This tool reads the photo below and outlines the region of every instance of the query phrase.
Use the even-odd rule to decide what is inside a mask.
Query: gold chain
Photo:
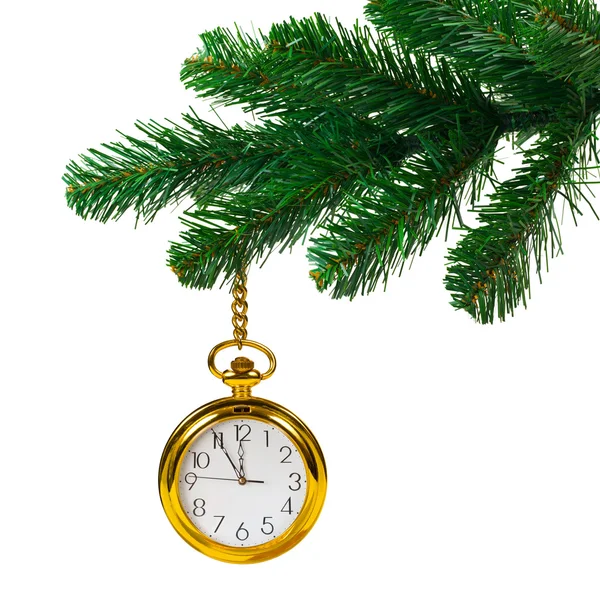
[[[233,316],[232,321],[234,328],[234,339],[237,341],[238,349],[241,350],[243,346],[242,341],[247,339],[247,330],[248,318],[247,316],[248,304],[246,300],[247,293],[246,282],[246,276],[244,272],[240,272],[236,276],[232,293],[234,298],[232,305]]]

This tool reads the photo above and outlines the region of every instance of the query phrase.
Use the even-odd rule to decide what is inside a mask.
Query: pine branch
[[[529,0],[528,5],[534,8],[538,12],[543,12],[550,15],[552,19],[565,26],[585,33],[590,37],[595,38],[600,36],[600,14],[594,0]],[[548,14],[544,9],[548,9]]]
[[[184,214],[183,222],[189,229],[182,235],[183,241],[171,245],[169,264],[184,285],[195,287],[211,287],[219,274],[226,278],[234,276],[241,264],[248,264],[277,248],[282,250],[301,240],[311,226],[315,226],[327,212],[339,209],[346,190],[352,189],[366,173],[400,163],[420,148],[416,140],[384,132],[367,123],[361,123],[338,111],[325,116],[306,130],[277,125],[284,149],[275,161],[271,162],[265,172],[268,176],[234,192],[220,187]]]
[[[290,120],[306,120],[312,114],[334,106],[361,118],[368,118],[378,125],[391,125],[401,128],[411,127],[410,133],[440,120],[455,121],[456,114],[464,116],[471,110],[487,111],[488,103],[478,86],[456,72],[443,60],[434,68],[427,56],[417,52],[412,54],[398,43],[390,43],[384,36],[374,39],[368,28],[345,29],[338,21],[335,29],[322,15],[316,14],[314,19],[294,20],[273,26],[269,35],[257,41],[237,29],[235,34],[225,28],[201,34],[203,46],[182,68],[182,80],[201,97],[218,97],[224,105],[244,103],[246,109]]]
[[[333,215],[349,211],[347,204],[358,196],[366,197],[388,180],[388,187],[403,173],[409,173],[410,169],[401,170],[402,162],[415,153],[423,153],[425,143],[439,181],[429,198],[410,213],[418,214],[418,221],[410,223],[411,231],[421,231],[420,238],[423,247],[434,233],[434,228],[425,218],[424,206],[430,213],[434,195],[447,188],[452,191],[436,210],[436,220],[443,220],[454,208],[458,211],[457,188],[447,178],[460,180],[472,162],[482,162],[501,136],[515,126],[522,126],[524,117],[507,115],[483,124],[479,118],[471,117],[469,129],[470,140],[476,140],[477,152],[470,152],[462,140],[452,134],[445,142],[451,150],[439,155],[434,148],[443,143],[438,133],[430,139],[413,136],[399,136],[366,123],[356,120],[340,111],[332,111],[304,130],[282,125],[276,126],[283,150],[265,171],[269,176],[255,181],[251,187],[229,190],[221,186],[199,200],[198,205],[184,213],[183,222],[188,229],[182,234],[182,241],[174,243],[169,252],[169,263],[184,285],[201,288],[212,287],[220,274],[226,279],[232,278],[242,265],[265,259],[275,249],[282,251],[305,238],[309,231]],[[387,206],[381,206],[380,218],[389,221],[400,209],[401,199],[397,193],[389,197]],[[417,186],[422,182],[418,176],[413,176],[408,182]],[[494,140],[481,145],[482,135]],[[331,271],[327,277],[332,280],[340,275]],[[424,230],[430,238],[425,241]],[[462,127],[457,119],[458,132]],[[375,228],[375,238],[380,228]]]
[[[342,128],[348,137],[346,152],[352,154],[360,139],[371,136],[373,149],[378,151],[382,145],[388,150],[397,145],[401,154],[415,141],[406,142],[393,131],[384,132],[368,123],[361,123],[334,111],[309,124],[302,135],[298,135],[294,127],[283,124],[278,125],[267,121],[260,125],[236,126],[229,130],[224,130],[198,118],[194,113],[184,116],[189,128],[171,123],[171,128],[152,121],[148,124],[136,123],[137,128],[148,136],[146,140],[124,135],[129,145],[118,142],[103,145],[104,150],[89,149],[88,155],[80,155],[81,164],[71,161],[63,178],[67,186],[68,205],[80,216],[104,222],[121,217],[127,210],[132,209],[147,222],[151,221],[159,210],[188,196],[210,198],[216,191],[233,191],[260,186],[262,181],[269,180],[273,169],[277,168],[283,170],[295,168],[294,150],[300,145],[310,146],[313,140],[311,136],[327,121],[331,123],[331,134],[334,138]],[[291,187],[293,179],[288,177]]]
[[[325,207],[334,207],[342,203],[342,190],[351,188],[355,182],[355,177],[338,184],[325,183],[314,189],[312,197],[305,199],[301,197],[281,208],[276,206],[272,195],[260,193],[246,192],[233,195],[223,194],[201,208],[191,209],[185,213],[182,222],[187,228],[182,234],[180,242],[173,242],[169,251],[169,265],[184,286],[202,289],[212,287],[220,280],[230,280],[244,267],[257,260],[264,260],[276,249],[282,250],[306,234],[307,222],[318,217]]]
[[[278,152],[276,134],[260,127],[249,130],[236,126],[227,132],[192,115],[183,115],[192,129],[173,124],[173,128],[168,128],[153,121],[148,124],[135,123],[139,130],[148,136],[147,141],[123,134],[129,145],[118,142],[103,145],[104,150],[89,149],[88,155],[80,155],[81,164],[71,161],[63,178],[67,186],[67,203],[80,216],[105,222],[120,217],[131,208],[146,222],[151,221],[159,210],[192,194],[207,193],[215,186],[236,186],[255,177]]]
[[[142,221],[150,222],[161,208],[190,198],[182,219],[186,229],[169,250],[169,264],[185,286],[206,288],[233,277],[245,266],[307,239],[316,228],[321,234],[311,239],[309,254],[317,287],[337,297],[369,292],[424,249],[434,235],[460,221],[460,204],[467,197],[478,210],[481,227],[469,231],[452,251],[446,284],[455,304],[484,323],[512,312],[529,290],[531,257],[539,274],[544,260],[562,250],[554,210],[555,199],[563,197],[575,217],[589,158],[596,153],[594,132],[600,107],[598,42],[600,21],[592,0],[519,0],[375,0],[365,10],[379,31],[356,25],[350,30],[321,16],[273,25],[267,35],[250,36],[221,28],[201,35],[202,48],[182,68],[182,81],[200,97],[210,97],[222,104],[237,104],[259,116],[259,123],[223,129],[202,121],[195,113],[184,115],[184,124],[136,123],[145,139],[131,136],[88,152],[66,167],[67,202],[81,217],[108,221],[132,209]],[[540,135],[512,179],[500,185],[492,178],[496,143],[510,133],[518,145],[536,134]],[[496,187],[489,204],[480,207],[483,183],[491,179]]]
[[[528,55],[520,32],[524,19],[522,14],[505,10],[502,20],[497,15],[501,15],[500,4],[493,0],[487,10],[474,11],[473,6],[481,7],[481,3],[469,2],[465,11],[465,5],[458,0],[376,0],[367,5],[365,12],[367,16],[379,30],[393,37],[399,37],[411,48],[419,48],[434,55],[448,57],[461,72],[469,73],[479,81],[489,86],[492,91],[506,95],[504,102],[530,110],[560,106],[577,100],[577,94],[570,86],[556,80],[553,74],[540,73]]]
[[[596,9],[595,4],[589,0],[583,0],[574,15],[572,2],[561,0],[547,4],[537,3],[537,10],[533,21],[527,21],[530,26],[528,43],[529,53],[536,63],[536,69],[552,73],[558,78],[584,89],[600,86],[600,15]]]
[[[479,219],[484,225],[470,231],[449,254],[449,265],[446,286],[452,295],[452,306],[465,310],[482,323],[492,323],[496,314],[501,321],[516,308],[521,301],[526,305],[527,293],[530,287],[530,268],[532,254],[537,274],[541,277],[543,263],[562,251],[558,220],[553,207],[559,194],[566,201],[574,217],[580,213],[577,205],[581,195],[577,182],[571,178],[576,164],[581,163],[585,172],[584,143],[592,138],[596,124],[596,113],[591,113],[584,124],[553,125],[530,150],[523,152],[524,158],[523,165],[513,178],[499,186],[492,195],[490,204],[479,209]]]
[[[171,123],[173,129],[154,123],[136,125],[150,139],[144,140],[124,135],[130,146],[121,143],[105,144],[103,150],[90,150],[88,155],[81,156],[81,164],[69,163],[66,176],[68,204],[81,216],[105,221],[118,218],[131,208],[148,223],[160,209],[189,195],[208,194],[216,185],[225,190],[250,180],[265,169],[280,143],[278,130],[255,128],[247,130],[237,126],[230,131],[224,131],[201,120],[194,114],[184,116],[192,130]],[[474,110],[480,111],[483,118],[491,119],[497,115],[479,90],[471,83],[456,76],[444,62],[435,70],[424,56],[393,59],[392,49],[383,43],[378,46],[357,26],[353,33],[338,25],[338,33],[318,14],[314,20],[293,21],[272,27],[280,37],[304,34],[303,42],[311,51],[307,60],[305,45],[296,58],[319,78],[319,88],[324,90],[323,78],[333,86],[337,77],[338,92],[331,91],[331,97],[319,100],[311,112],[310,99],[316,97],[312,78],[301,85],[292,84],[304,93],[296,102],[303,109],[286,113],[288,119],[303,121],[303,126],[322,116],[324,110],[340,110],[365,118],[384,129],[403,130],[406,135],[435,126],[439,129],[457,118],[470,118]],[[231,33],[221,29],[205,34],[205,39],[227,59],[239,55],[244,61],[256,56],[260,43],[238,32],[238,43]],[[275,53],[282,74],[286,73],[287,56],[295,47],[291,46]],[[226,81],[222,81],[223,69],[217,69],[217,84],[224,92]],[[338,54],[345,53],[350,57],[337,62],[331,53],[335,50]],[[205,79],[194,79],[196,87],[204,84]],[[224,79],[234,82],[237,78],[228,73]],[[286,99],[286,106],[293,105],[294,97]],[[328,43],[324,48],[322,39],[326,34]],[[312,65],[319,56],[317,68]],[[372,91],[365,95],[365,86]],[[326,72],[334,77],[330,82]],[[397,79],[389,79],[392,72]],[[380,118],[373,113],[377,108]]]
[[[380,280],[386,283],[390,275],[402,268],[406,260],[416,253],[421,252],[445,223],[449,225],[455,217],[461,222],[459,208],[463,197],[470,188],[474,195],[481,189],[492,168],[494,151],[502,133],[496,128],[483,132],[453,135],[444,147],[438,138],[435,144],[422,139],[423,150],[401,166],[385,173],[372,175],[364,183],[361,196],[348,193],[345,213],[338,219],[331,219],[324,227],[325,235],[311,240],[308,255],[315,268],[309,273],[321,291],[330,289],[333,298],[373,292]]]

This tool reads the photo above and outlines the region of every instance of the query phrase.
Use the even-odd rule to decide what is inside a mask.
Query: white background
[[[260,387],[261,394],[287,405],[309,424],[322,443],[329,467],[329,495],[320,520],[304,543],[274,562],[245,567],[217,563],[196,553],[178,538],[161,511],[156,478],[162,446],[179,420],[200,404],[226,393],[204,366],[212,345],[231,336],[227,290],[185,291],[165,264],[168,242],[179,235],[178,211],[161,215],[153,225],[134,230],[132,217],[107,225],[79,220],[66,206],[61,178],[66,162],[89,147],[118,139],[115,128],[132,134],[134,119],[175,118],[190,105],[211,120],[209,101],[199,102],[179,84],[179,64],[196,49],[197,33],[218,26],[268,27],[270,23],[320,10],[349,24],[362,15],[362,2],[174,1],[167,3],[104,0],[13,3],[2,10],[1,248],[2,264],[0,454],[2,462],[0,526],[1,563],[0,596],[11,599],[202,598],[286,599],[369,596],[413,600],[597,599],[600,595],[600,412],[598,388],[598,222],[587,208],[578,228],[567,218],[563,230],[565,255],[554,260],[542,286],[535,283],[530,307],[505,323],[482,327],[450,307],[443,281],[447,243],[437,240],[407,273],[370,297],[338,302],[314,291],[303,249],[272,257],[263,269],[252,268],[250,283],[250,336],[271,346],[280,361],[276,375]],[[231,124],[241,111],[218,111]]]

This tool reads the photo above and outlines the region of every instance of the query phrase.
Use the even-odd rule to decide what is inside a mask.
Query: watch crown
[[[254,363],[252,360],[245,357],[236,357],[231,363],[231,368],[235,373],[240,374],[248,372],[254,368]]]

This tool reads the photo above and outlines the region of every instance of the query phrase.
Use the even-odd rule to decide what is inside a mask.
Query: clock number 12
[[[235,424],[236,436],[236,442],[252,441],[248,437],[251,432],[251,427],[246,424],[239,425]],[[240,434],[242,434],[241,436],[240,438]]]

